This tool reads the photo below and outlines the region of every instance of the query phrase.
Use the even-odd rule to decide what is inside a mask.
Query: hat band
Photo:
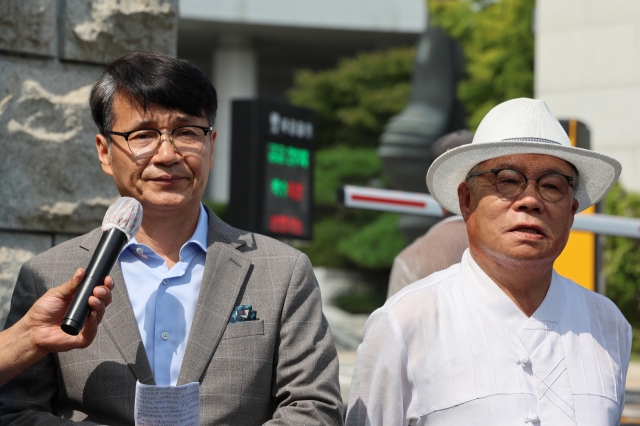
[[[521,141],[538,142],[549,143],[559,145],[564,145],[559,142],[554,141],[546,139],[538,138],[527,137],[523,137],[521,138],[514,138],[504,139],[501,141],[508,141],[506,142],[513,141]]]

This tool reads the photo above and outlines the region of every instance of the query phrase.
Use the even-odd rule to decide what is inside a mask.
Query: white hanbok
[[[619,424],[624,402],[625,381],[631,346],[631,327],[614,304],[607,298],[585,289],[554,272],[549,290],[542,304],[530,318],[526,316],[474,261],[467,250],[460,263],[408,286],[371,315],[365,327],[364,340],[358,349],[346,425],[418,425],[477,426],[519,425],[532,426],[590,425],[599,426]]]

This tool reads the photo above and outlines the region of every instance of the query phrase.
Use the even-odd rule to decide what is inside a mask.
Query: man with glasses
[[[170,387],[199,382],[200,424],[260,425],[269,423],[319,425],[342,424],[342,404],[338,381],[338,359],[327,323],[322,313],[319,289],[307,256],[278,241],[228,226],[201,202],[213,160],[215,138],[216,92],[207,77],[188,62],[157,53],[136,51],[109,64],[94,86],[90,98],[91,112],[100,132],[95,140],[101,167],[112,178],[121,195],[135,198],[143,205],[143,222],[137,235],[123,249],[111,274],[115,285],[112,302],[104,317],[92,347],[46,357],[0,390],[0,424],[60,424],[82,421],[104,424],[133,425],[137,383]],[[12,298],[21,302],[11,307],[7,326],[19,319],[38,296],[61,281],[90,258],[100,238],[100,228],[62,244],[38,256],[24,266]]]
[[[602,199],[618,178],[622,166],[615,160],[599,153],[572,147],[567,135],[542,100],[516,99],[495,106],[482,121],[471,143],[449,151],[434,161],[426,176],[430,193],[445,209],[463,215],[471,246],[463,255],[461,262],[405,287],[369,318],[358,354],[349,400],[348,425],[618,425],[624,405],[625,380],[631,348],[631,327],[611,301],[555,273],[552,265],[566,244],[575,214]]]

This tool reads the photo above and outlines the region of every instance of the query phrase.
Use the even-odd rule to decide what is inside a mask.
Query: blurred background
[[[390,270],[395,256],[434,223],[436,219],[345,208],[336,197],[336,190],[346,184],[426,193],[424,177],[431,161],[428,150],[435,140],[452,130],[467,129],[473,132],[486,112],[500,102],[517,97],[543,98],[559,119],[576,119],[588,133],[590,148],[614,157],[623,163],[622,179],[599,207],[603,213],[640,218],[640,140],[636,125],[640,107],[640,3],[623,0],[380,0],[151,0],[142,3],[110,0],[2,0],[0,8],[0,322],[4,322],[20,265],[42,251],[96,227],[118,192],[98,166],[93,142],[96,130],[89,116],[87,94],[105,63],[134,49],[151,49],[190,60],[210,77],[220,96],[215,163],[204,201],[227,221],[232,187],[232,100],[262,98],[306,108],[315,111],[313,178],[313,238],[309,241],[285,239],[310,257],[323,292],[323,302],[341,355],[341,380],[346,393],[365,318],[385,301]],[[634,328],[634,336],[640,337],[640,254],[638,239],[595,236],[599,258],[594,287],[614,300]],[[635,338],[632,359],[640,361],[640,339]],[[640,373],[628,382],[640,390]]]

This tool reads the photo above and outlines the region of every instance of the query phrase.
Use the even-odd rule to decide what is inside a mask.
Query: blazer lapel
[[[120,266],[117,262],[111,272],[114,283],[114,289],[112,293],[112,302],[106,310],[100,326],[104,328],[134,375],[141,383],[155,385],[152,371],[141,338],[137,322],[135,318]],[[80,245],[89,252],[80,267],[87,267],[102,234],[97,230],[89,234],[88,238]]]
[[[231,228],[215,216],[208,208],[209,222],[208,246],[202,283],[195,313],[185,352],[177,385],[200,381],[217,347],[226,327],[242,286],[251,266],[251,261],[235,249],[245,243],[233,238],[229,234]]]

